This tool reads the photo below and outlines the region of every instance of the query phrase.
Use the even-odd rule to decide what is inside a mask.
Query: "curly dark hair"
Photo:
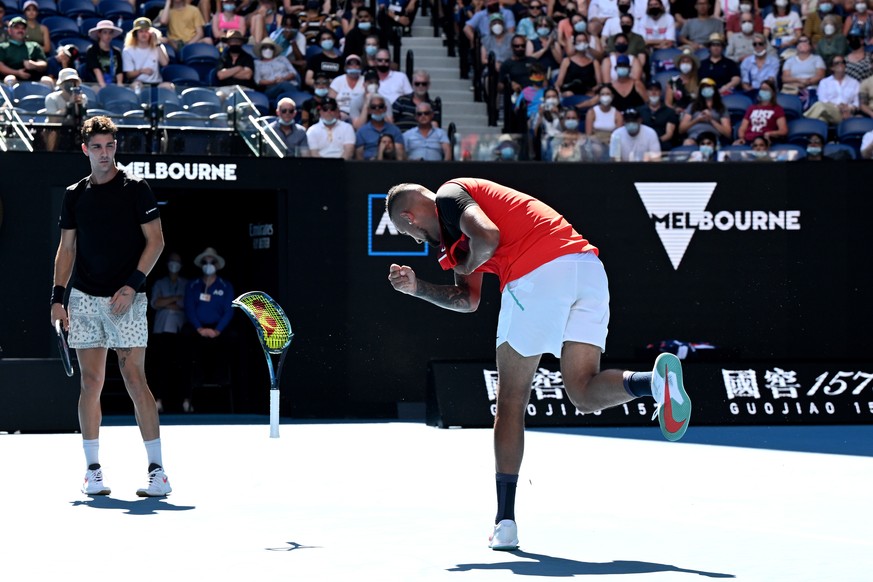
[[[109,134],[115,139],[117,132],[117,127],[107,116],[96,116],[86,120],[82,127],[81,134],[83,143],[87,145],[93,136],[99,134]]]

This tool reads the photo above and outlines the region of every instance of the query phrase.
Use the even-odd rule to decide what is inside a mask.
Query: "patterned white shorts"
[[[147,311],[147,299],[145,293],[137,293],[131,308],[123,315],[114,315],[109,304],[110,298],[92,296],[73,288],[70,294],[68,313],[70,322],[68,343],[71,349],[146,347],[148,338]]]

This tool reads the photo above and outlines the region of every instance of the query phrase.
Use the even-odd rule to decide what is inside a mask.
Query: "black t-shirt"
[[[67,188],[63,199],[59,223],[61,229],[76,230],[76,247],[75,266],[71,281],[72,287],[93,296],[110,297],[121,288],[136,269],[145,246],[145,239],[140,226],[160,217],[160,213],[156,201],[148,184],[143,180],[130,176],[119,170],[115,177],[107,184],[95,185],[90,182],[90,176]]]
[[[225,50],[222,54],[219,69],[226,69],[239,66],[251,69],[254,73],[255,67],[254,58],[246,52],[244,50],[237,54],[237,58],[234,63],[232,54],[229,50]],[[241,80],[233,77],[229,77],[223,80],[216,80],[220,86],[241,85],[255,89],[254,79]]]
[[[461,214],[469,207],[477,204],[467,191],[460,185],[455,183],[448,183],[440,188],[440,192],[436,197],[435,202],[437,209],[444,243],[450,246],[462,236],[460,225]]]
[[[312,71],[314,75],[323,72],[333,79],[344,73],[344,61],[342,55],[338,53],[336,57],[331,57],[323,53],[318,53],[307,60],[307,69]]]
[[[97,43],[90,45],[86,52],[86,64],[83,73],[83,82],[97,82],[93,72],[96,68],[100,70],[104,73],[104,79],[107,84],[115,84],[118,75],[123,72],[122,59],[122,54],[120,50],[113,46],[109,51],[102,50]]]
[[[723,56],[717,63],[708,58],[701,61],[700,67],[698,73],[698,79],[709,78],[714,80],[718,89],[729,83],[733,77],[741,77],[739,65],[734,61]]]
[[[639,111],[642,123],[654,129],[660,139],[666,132],[668,123],[672,123],[678,127],[679,119],[677,114],[674,109],[662,104],[655,112],[648,106],[641,107]],[[662,148],[668,147],[672,144],[665,144],[661,142]]]

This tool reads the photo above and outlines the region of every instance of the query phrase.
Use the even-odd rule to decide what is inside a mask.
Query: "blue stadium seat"
[[[194,86],[199,87],[204,85],[197,71],[193,68],[187,65],[181,64],[169,64],[162,69],[161,72],[164,81],[170,82],[182,86],[190,87]]]
[[[188,106],[187,111],[196,115],[199,117],[207,118],[214,114],[224,112],[224,108],[220,105],[208,102],[198,102]]]
[[[859,154],[857,150],[850,145],[839,143],[827,143],[823,149],[823,154],[827,157],[837,159],[844,159],[857,160]]]
[[[88,108],[86,111],[86,118],[89,118],[97,116],[103,116],[115,118],[119,116],[115,113],[106,109],[98,108]]]
[[[90,15],[92,16],[83,17],[80,27],[80,35],[84,38],[90,39],[89,33],[90,29],[94,28],[102,19],[102,18],[96,15]]]
[[[107,105],[111,104],[126,103],[134,106],[119,112],[122,113],[130,109],[134,109],[141,106],[141,100],[132,89],[124,86],[112,85],[108,85],[100,89],[97,94],[98,102],[103,108],[115,111],[118,106],[111,108]]]
[[[216,94],[214,90],[200,87],[191,87],[183,90],[180,96],[181,102],[183,106],[190,106],[195,103],[204,102],[212,103],[220,106],[222,103],[221,98]]]
[[[36,95],[44,97],[53,91],[49,88],[41,83],[28,81],[24,81],[15,85],[13,89],[13,95],[16,100],[20,100],[30,95]]]
[[[58,15],[59,13],[58,7],[55,0],[36,0],[38,5],[39,11],[39,17],[40,23],[43,18],[50,16]]]
[[[74,19],[81,15],[83,18],[99,16],[98,15],[96,8],[90,0],[59,0],[58,7],[59,13],[66,16]]]
[[[73,44],[79,51],[79,63],[84,65],[85,54],[89,47],[93,44],[91,40],[83,38],[80,36],[71,36],[63,39],[59,44]]]
[[[80,87],[82,92],[87,98],[87,104],[93,105],[98,103],[97,95],[94,89],[87,85],[81,83]]]
[[[201,118],[197,115],[186,111],[177,111],[167,114],[164,120],[164,125],[178,127],[182,126],[195,127],[208,127],[209,121]]]
[[[828,131],[828,126],[827,122],[816,119],[799,118],[788,123],[788,129],[787,142],[790,144],[796,144],[805,146],[809,136],[815,134],[822,136],[825,141],[827,141]]]
[[[321,47],[317,45],[308,45],[306,49],[305,58],[307,60],[316,55],[321,53],[322,51]]]
[[[0,84],[0,89],[5,95],[8,99],[10,103],[14,106],[14,93],[12,88],[4,84]],[[0,105],[4,105],[7,101],[0,97]]]
[[[181,62],[189,65],[193,63],[201,63],[205,62],[217,65],[220,59],[220,54],[218,50],[215,46],[202,43],[195,43],[183,46],[180,56]]]
[[[15,107],[31,113],[36,113],[45,108],[45,96],[36,94],[29,94],[21,98],[16,102]]]
[[[65,16],[52,15],[41,19],[41,23],[48,28],[51,40],[54,45],[61,44],[65,44],[65,42],[58,42],[70,38],[81,38],[80,30],[75,20]]]
[[[803,105],[801,99],[796,95],[782,93],[778,93],[776,97],[777,104],[783,108],[785,112],[787,121],[791,121],[802,117],[803,113]]]
[[[735,93],[722,96],[722,101],[725,107],[729,112],[732,124],[741,120],[744,116],[746,111],[753,103],[752,99],[744,94]]]
[[[681,49],[677,48],[667,48],[665,49],[657,49],[652,52],[651,59],[651,70],[650,75],[654,76],[663,71],[674,69],[678,58],[682,53]]]
[[[136,15],[134,7],[126,0],[101,0],[97,5],[97,12],[102,16],[115,22],[119,17],[127,20],[133,20]]]
[[[145,112],[141,108],[136,110],[131,110],[124,112],[123,116],[117,122],[123,125],[147,125],[148,122],[145,118]]]
[[[146,103],[164,103],[181,104],[179,96],[176,91],[167,87],[143,87],[140,94],[140,99]]]
[[[264,94],[254,90],[246,89],[245,93],[249,100],[253,103],[260,113],[260,115],[269,115],[273,113],[270,106],[269,98]],[[234,92],[228,99],[229,104],[234,105],[238,105],[244,102],[241,98],[237,98],[238,93]]]
[[[859,117],[854,117],[842,121],[837,127],[837,138],[839,143],[848,145],[854,148],[857,152],[860,148],[861,141],[865,133],[873,130],[873,118]]]
[[[662,89],[662,93],[667,93],[669,80],[679,73],[675,70],[662,70],[654,75],[653,79],[661,85]]]
[[[20,3],[16,0],[2,0],[3,3],[6,9],[6,14],[5,21],[12,17],[17,16],[21,14]]]
[[[211,115],[209,119],[210,123],[209,122],[210,127],[225,128],[229,128],[228,121],[228,117],[227,113],[224,112]]]
[[[147,17],[151,19],[154,24],[158,19],[159,14],[164,7],[166,3],[164,0],[148,0],[139,4],[139,15]]]

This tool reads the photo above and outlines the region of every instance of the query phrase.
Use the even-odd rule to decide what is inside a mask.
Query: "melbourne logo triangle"
[[[675,270],[677,270],[696,230],[700,217],[705,210],[717,184],[713,182],[686,182],[680,183],[638,182],[634,185],[651,219],[654,223],[656,231]]]

